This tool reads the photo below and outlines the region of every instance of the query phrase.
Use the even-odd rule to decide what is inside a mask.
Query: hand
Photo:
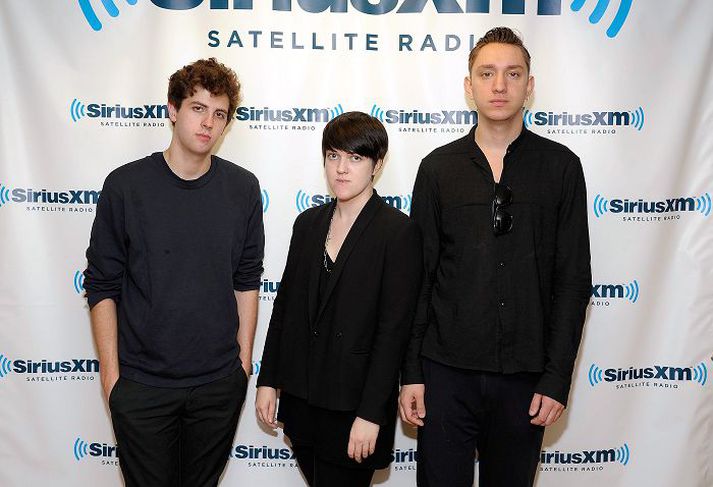
[[[401,418],[405,422],[415,426],[424,426],[423,418],[426,416],[426,411],[424,398],[425,392],[425,384],[408,384],[402,386],[399,398],[399,410]]]
[[[542,426],[549,426],[556,422],[560,417],[565,408],[564,405],[549,397],[541,394],[535,393],[530,406],[529,411],[530,416],[534,416],[531,420],[531,424]]]
[[[248,366],[244,365],[245,363],[246,362],[242,362],[241,364],[247,378],[249,380],[251,376],[252,372],[252,362],[247,362]]]
[[[277,427],[276,413],[277,391],[275,388],[264,386],[257,387],[256,402],[256,413],[259,420],[269,427],[273,429]]]
[[[348,456],[359,463],[368,456],[374,453],[376,441],[380,427],[379,425],[358,417],[356,417],[351,428],[348,446]]]
[[[106,371],[100,368],[101,372],[100,377],[101,384],[105,399],[108,403],[111,391],[115,385],[119,378],[119,370],[108,370]]]

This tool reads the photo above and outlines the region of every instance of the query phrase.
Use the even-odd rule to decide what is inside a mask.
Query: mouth
[[[204,142],[207,142],[211,140],[211,136],[206,134],[202,134],[198,133],[200,134],[196,134],[199,139]]]
[[[500,106],[504,106],[509,101],[502,99],[493,99],[495,100],[491,100],[490,102],[492,105],[500,107]]]

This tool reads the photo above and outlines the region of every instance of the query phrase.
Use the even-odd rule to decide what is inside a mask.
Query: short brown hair
[[[236,109],[240,101],[240,84],[234,71],[212,57],[208,59],[201,59],[183,67],[171,75],[169,79],[168,96],[168,101],[179,110],[183,100],[193,95],[197,86],[201,86],[215,96],[227,95],[229,100],[228,123],[232,120]]]
[[[490,30],[482,37],[478,41],[469,54],[468,65],[468,73],[470,74],[475,60],[480,50],[486,45],[492,43],[499,43],[512,45],[520,48],[524,56],[527,70],[529,74],[531,60],[530,55],[523,43],[522,38],[511,29],[507,27],[497,27]]]

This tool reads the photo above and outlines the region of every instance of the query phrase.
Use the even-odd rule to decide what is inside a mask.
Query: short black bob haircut
[[[382,123],[376,118],[362,112],[354,111],[344,113],[329,121],[323,130],[322,147],[323,160],[328,150],[339,150],[370,158],[374,164],[385,157],[388,149],[388,135]]]

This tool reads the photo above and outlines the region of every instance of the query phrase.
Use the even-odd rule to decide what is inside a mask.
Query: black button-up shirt
[[[536,391],[566,404],[572,373],[591,292],[591,279],[586,190],[582,167],[578,157],[564,146],[534,134],[523,127],[521,134],[507,149],[500,182],[512,190],[512,203],[504,209],[513,216],[512,231],[500,236],[494,236],[492,208],[495,181],[487,159],[474,141],[475,126],[468,135],[433,151],[421,163],[414,187],[411,216],[421,227],[424,245],[424,278],[408,353],[403,369],[402,383],[423,383],[419,355],[453,367],[502,373],[531,372],[542,373]]]

